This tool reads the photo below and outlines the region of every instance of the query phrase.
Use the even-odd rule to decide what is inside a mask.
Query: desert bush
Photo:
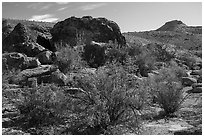
[[[83,105],[78,111],[74,110],[75,114],[75,118],[71,118],[71,119],[75,125],[72,125],[72,129],[74,129],[84,134],[113,134],[113,131],[118,131],[118,128],[122,126],[123,128],[125,127],[130,130],[130,129],[135,132],[138,132],[139,124],[138,119],[138,115],[137,111],[142,109],[144,105],[146,100],[145,98],[145,94],[144,90],[146,89],[141,83],[138,85],[135,84],[135,88],[129,89],[129,83],[128,78],[125,72],[121,67],[116,69],[113,65],[108,73],[104,73],[101,71],[97,75],[97,76],[85,78],[86,77],[80,78],[81,82],[80,86],[86,93],[80,100],[76,100],[75,104],[79,104]],[[76,109],[76,107],[73,108]]]
[[[169,65],[168,68],[172,70],[175,74],[179,81],[182,81],[181,79],[183,78],[181,77],[188,77],[187,70],[182,67],[181,67],[173,60],[172,60],[167,64]]]
[[[105,53],[106,47],[104,46],[99,45],[101,44],[94,44],[90,42],[87,42],[85,46],[84,47],[84,51],[82,55],[83,59],[86,61],[89,66],[93,68],[97,68],[105,64],[106,60],[105,57]]]
[[[141,82],[135,81],[128,77],[127,73],[123,69],[122,67],[109,65],[110,71],[99,71],[96,75],[86,76],[80,75],[76,82],[75,87],[80,88],[80,92],[72,93],[67,92],[67,87],[57,87],[54,85],[42,85],[36,88],[24,88],[20,99],[16,100],[15,104],[20,111],[21,116],[24,121],[23,125],[28,129],[35,128],[34,134],[48,134],[50,131],[43,131],[43,129],[52,130],[51,133],[58,132],[55,134],[126,134],[124,130],[128,130],[128,133],[133,132],[135,134],[139,132],[140,126],[138,111],[142,110],[146,102],[146,86]],[[63,125],[64,129],[59,130],[55,129],[58,125]],[[122,128],[124,132],[122,133]]]
[[[127,51],[128,55],[132,57],[140,55],[142,52],[142,45],[137,44],[133,44],[134,45],[130,45],[128,48],[127,46]]]
[[[85,67],[85,63],[81,58],[80,53],[71,47],[65,44],[66,45],[59,46],[62,48],[58,49],[58,51],[56,57],[56,61],[53,63],[59,67],[60,71],[66,74],[69,71],[73,70],[77,70],[83,67],[84,65]]]
[[[151,93],[155,99],[156,101],[160,106],[160,107],[164,109],[166,115],[168,116],[172,114],[178,110],[183,102],[188,96],[184,96],[183,93],[182,89],[182,85],[173,69],[169,68],[165,68],[161,70],[160,71],[159,75],[153,77],[151,81]]]
[[[185,51],[180,51],[176,54],[178,54],[177,57],[178,59],[182,61],[182,63],[186,65],[191,69],[193,69],[194,65],[195,64],[196,64],[198,59],[200,58],[198,57],[195,55],[194,55],[188,51],[183,50]]]
[[[24,118],[24,125],[26,125],[26,128],[31,128],[33,127],[40,128],[44,126],[47,126],[60,123],[62,122],[62,115],[58,115],[62,112],[63,108],[67,107],[65,97],[62,91],[57,87],[53,85],[48,85],[46,86],[40,86],[36,88],[29,88],[31,89],[26,88],[22,89],[22,94],[20,99],[15,102],[15,104],[19,110],[22,118]]]
[[[112,48],[111,47],[108,51],[107,49],[106,58],[109,63],[118,62],[122,64],[123,66],[125,64],[127,57],[128,54],[127,54],[126,50],[121,48],[122,49],[117,49],[115,45],[115,48],[113,45]]]
[[[2,69],[2,84],[9,84],[12,77],[18,74],[18,73],[22,70],[18,69],[12,68],[14,69],[8,70]]]

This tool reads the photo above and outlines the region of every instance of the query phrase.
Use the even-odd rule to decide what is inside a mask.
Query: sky
[[[116,22],[119,26],[122,32],[145,31],[154,30],[160,27],[169,21],[174,20],[180,20],[187,25],[192,26],[202,26],[202,2],[3,2],[2,5],[2,18],[23,19],[40,21],[55,22],[61,21],[72,16],[80,17],[85,16],[91,16],[95,18],[100,17],[104,17],[108,19]]]

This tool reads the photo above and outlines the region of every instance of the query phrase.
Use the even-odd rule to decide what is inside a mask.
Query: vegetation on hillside
[[[3,69],[2,82],[2,93],[3,103],[12,104],[18,116],[13,118],[10,125],[15,124],[16,129],[21,130],[29,134],[42,135],[96,135],[141,134],[143,130],[143,124],[146,122],[144,117],[147,110],[160,108],[164,112],[163,116],[169,120],[172,116],[178,117],[182,107],[191,94],[187,94],[184,89],[186,88],[183,83],[183,78],[198,79],[198,75],[190,77],[187,72],[202,69],[202,56],[200,38],[201,34],[196,32],[188,33],[168,31],[154,31],[124,34],[127,38],[127,44],[121,48],[117,42],[101,43],[84,43],[79,41],[75,47],[63,42],[53,43],[58,49],[52,55],[53,61],[52,65],[59,69],[58,72],[62,73],[66,79],[63,86],[52,83],[36,83],[37,86],[11,84],[12,77],[20,73],[20,70],[9,70]],[[48,28],[52,28],[54,24],[40,22],[12,20],[8,19],[6,23],[3,18],[3,25],[10,29],[19,22],[29,26],[33,30],[39,29],[38,25]],[[188,46],[192,44],[195,46],[192,51]],[[184,39],[188,39],[186,43],[182,43]],[[153,115],[151,120],[157,119]],[[194,83],[195,87],[200,84]],[[52,75],[52,72],[45,75]],[[2,122],[4,127],[6,122]],[[25,78],[29,84],[28,78]],[[11,26],[6,25],[8,22]],[[5,37],[8,35],[6,31]],[[157,116],[161,114],[153,114]],[[23,78],[27,76],[22,75]]]

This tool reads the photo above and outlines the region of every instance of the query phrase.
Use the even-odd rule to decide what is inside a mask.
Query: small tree
[[[183,102],[188,96],[183,96],[182,85],[180,81],[178,79],[175,73],[172,69],[166,68],[165,68],[160,71],[159,75],[158,75],[151,79],[151,93],[155,98],[156,102],[160,105],[161,108],[163,108],[167,116],[171,115],[172,114],[178,110]]]

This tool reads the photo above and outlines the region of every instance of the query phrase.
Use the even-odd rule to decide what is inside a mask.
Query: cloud
[[[81,6],[80,9],[84,11],[88,10],[92,10],[106,5],[106,3],[100,3],[98,4],[92,4]]]
[[[60,5],[67,4],[70,2],[55,2]]]
[[[67,9],[67,7],[63,7],[59,9],[56,11],[61,11]]]
[[[28,19],[32,21],[34,20],[35,21],[50,22],[54,22],[58,20],[58,18],[54,18],[53,15],[49,14],[45,14],[43,15],[33,15],[32,18]]]
[[[45,10],[49,9],[52,5],[53,4],[50,4],[42,6],[39,10]]]
[[[49,3],[37,2],[38,3],[34,3],[27,5],[27,8],[36,10],[40,10],[41,11],[49,9],[52,5],[53,4]]]
[[[27,5],[27,8],[35,9],[39,8],[40,5],[42,5],[42,3],[34,3]]]

